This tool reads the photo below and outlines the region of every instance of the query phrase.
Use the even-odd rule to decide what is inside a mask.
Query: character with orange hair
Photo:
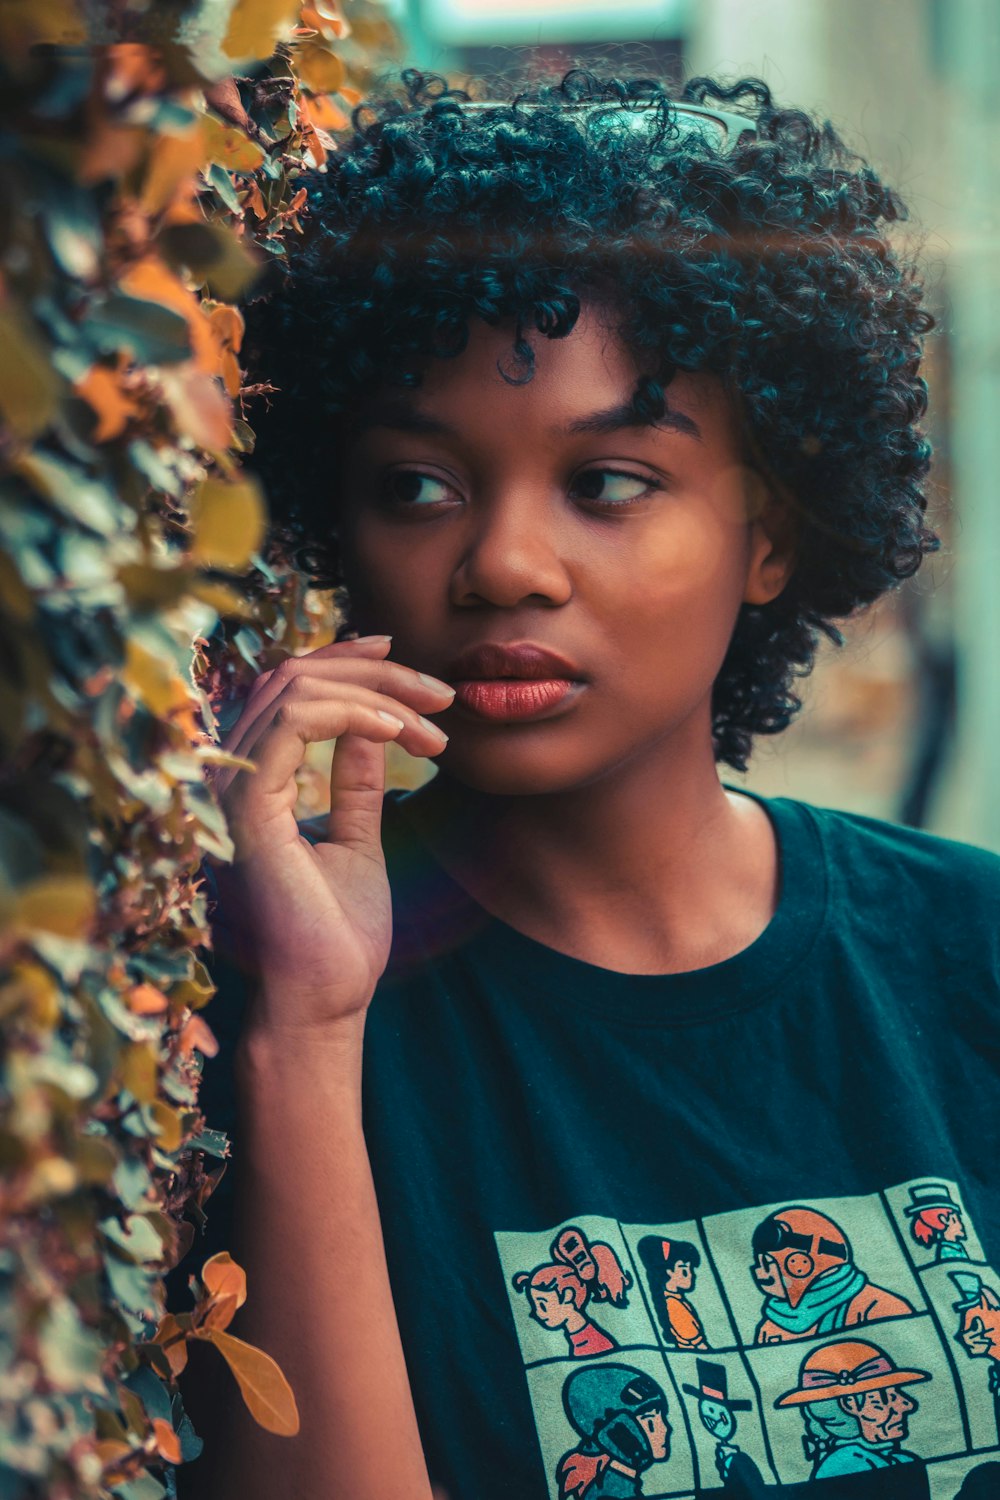
[[[758,1224],[753,1236],[754,1265],[750,1269],[765,1298],[761,1320],[755,1332],[755,1343],[776,1343],[828,1333],[860,1323],[910,1314],[914,1308],[903,1298],[874,1284],[854,1265],[851,1247],[845,1234],[833,1220],[811,1208],[799,1205],[780,1209]]]
[[[633,1281],[630,1273],[624,1269],[611,1246],[600,1242],[590,1243],[580,1227],[570,1226],[558,1233],[550,1248],[552,1260],[539,1265],[531,1272],[518,1272],[511,1278],[514,1288],[525,1293],[530,1305],[529,1316],[546,1328],[563,1330],[572,1357],[581,1358],[603,1354],[618,1347],[615,1341],[586,1315],[585,1308],[590,1301],[607,1302],[616,1307],[627,1307],[627,1290]]]
[[[911,1204],[904,1210],[910,1221],[910,1231],[915,1241],[923,1247],[934,1250],[935,1264],[948,1260],[969,1260],[969,1254],[965,1243],[967,1236],[961,1208],[953,1199],[947,1187],[941,1183],[919,1184],[910,1189]]]

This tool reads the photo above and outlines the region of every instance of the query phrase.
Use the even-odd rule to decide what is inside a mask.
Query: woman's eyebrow
[[[366,430],[373,427],[379,427],[411,433],[425,433],[456,436],[458,431],[448,424],[418,409],[405,399],[383,401],[361,413],[357,421],[357,430]]]
[[[609,433],[628,428],[652,427],[684,434],[701,441],[702,435],[700,427],[692,418],[677,410],[665,410],[661,417],[651,420],[645,420],[638,416],[631,403],[623,403],[575,420],[569,424],[566,430],[570,433]]]
[[[637,415],[631,403],[624,402],[570,421],[563,431],[569,434],[595,433],[599,434],[648,427],[680,433],[701,441],[703,433],[694,419],[677,410],[667,410],[657,419],[644,420]],[[420,410],[405,399],[391,399],[379,403],[361,414],[357,422],[358,431],[378,427],[404,432],[458,436],[458,430],[440,419]]]

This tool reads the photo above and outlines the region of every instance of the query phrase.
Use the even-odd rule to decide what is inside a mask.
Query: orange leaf
[[[196,1049],[209,1058],[216,1056],[219,1050],[219,1044],[210,1028],[203,1018],[193,1014],[185,1023],[180,1034],[180,1043],[181,1051],[186,1054]]]
[[[221,1330],[207,1329],[195,1334],[215,1345],[226,1360],[236,1379],[247,1407],[257,1422],[267,1430],[283,1436],[294,1436],[300,1429],[300,1419],[293,1391],[278,1365],[268,1354]]]
[[[205,1261],[200,1274],[203,1285],[212,1296],[236,1296],[238,1306],[242,1306],[246,1299],[246,1276],[242,1267],[234,1261],[229,1252],[223,1251],[217,1253]]]
[[[200,368],[211,373],[216,370],[218,354],[217,344],[207,319],[196,296],[155,256],[146,256],[128,269],[120,278],[122,289],[132,296],[161,304],[180,314],[187,322],[194,356]]]
[[[166,1314],[161,1320],[153,1342],[162,1346],[172,1373],[176,1377],[185,1369],[188,1359],[187,1336],[174,1314]]]
[[[139,414],[139,406],[122,388],[120,374],[106,366],[94,365],[86,374],[74,383],[77,391],[87,400],[98,416],[98,423],[92,434],[93,441],[100,443],[119,436],[124,430],[130,418]]]
[[[336,105],[328,96],[321,95],[309,98],[309,112],[314,125],[328,131],[334,131],[345,130],[350,123],[347,114]]]
[[[205,1312],[198,1326],[203,1330],[221,1330],[227,1328],[231,1322],[237,1309],[237,1301],[235,1296],[231,1295],[210,1299]]]
[[[160,1456],[175,1464],[180,1464],[182,1460],[181,1449],[178,1436],[171,1424],[161,1418],[153,1418],[152,1423],[155,1439],[156,1449]]]
[[[167,1010],[169,1002],[166,995],[154,985],[145,982],[136,985],[128,992],[127,999],[128,1004],[133,1013],[141,1015],[157,1014]]]

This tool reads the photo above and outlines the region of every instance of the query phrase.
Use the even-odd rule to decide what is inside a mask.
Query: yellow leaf
[[[136,1043],[124,1048],[121,1065],[121,1082],[140,1103],[152,1104],[156,1101],[158,1090],[157,1085],[158,1075],[156,1054],[148,1043]]]
[[[69,938],[86,938],[90,932],[96,909],[96,892],[91,882],[84,877],[68,875],[50,875],[37,880],[19,890],[14,906],[14,921],[25,928],[41,930]]]
[[[297,74],[309,89],[319,94],[336,93],[346,80],[346,70],[340,57],[319,43],[311,40],[300,43],[295,50],[295,65]]]
[[[245,476],[233,484],[212,478],[205,481],[192,498],[190,516],[194,537],[191,553],[192,560],[203,565],[238,572],[245,570],[263,540],[266,524],[266,511],[260,488],[253,478]]]
[[[183,133],[158,133],[152,153],[149,167],[139,200],[140,206],[146,214],[157,215],[171,203],[181,187],[187,184],[192,187],[194,174],[204,165],[206,158],[206,143],[198,123]]]
[[[258,170],[266,154],[261,147],[249,139],[236,127],[225,124],[211,116],[204,116],[201,123],[205,143],[206,161],[216,162],[230,170],[248,174]]]
[[[269,1355],[226,1332],[216,1329],[207,1329],[196,1334],[219,1349],[234,1374],[247,1407],[257,1422],[267,1430],[283,1436],[293,1436],[300,1430],[300,1419],[293,1391],[276,1362]]]
[[[213,1296],[235,1296],[237,1308],[242,1306],[246,1299],[246,1276],[242,1267],[234,1261],[229,1252],[223,1251],[215,1254],[205,1261],[200,1274],[202,1282],[209,1293]]]
[[[3,352],[0,361],[0,411],[10,429],[18,438],[29,439],[41,432],[55,414],[61,382],[42,345],[33,332],[27,320],[12,305],[0,310],[0,348]]]
[[[189,689],[171,662],[156,656],[131,637],[126,643],[126,661],[120,678],[131,693],[157,717],[166,716],[174,709],[184,706],[189,700]]]
[[[229,585],[217,580],[201,580],[192,585],[190,591],[194,596],[214,609],[220,617],[235,617],[248,621],[254,618],[252,606]]]
[[[279,40],[287,39],[296,23],[301,0],[237,0],[230,17],[228,30],[222,45],[225,55],[235,59],[266,59],[271,57]]]
[[[180,1147],[185,1134],[180,1113],[161,1101],[157,1100],[150,1105],[150,1109],[159,1131],[156,1144],[169,1154],[175,1151]]]

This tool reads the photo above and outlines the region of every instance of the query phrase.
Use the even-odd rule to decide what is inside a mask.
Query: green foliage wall
[[[277,1432],[297,1430],[295,1399],[273,1361],[225,1332],[246,1282],[227,1254],[208,1262],[187,1310],[165,1310],[162,1276],[187,1250],[226,1159],[227,1144],[197,1106],[202,1059],[215,1051],[210,1019],[211,983],[194,950],[209,939],[198,869],[206,853],[228,861],[233,849],[205,772],[220,760],[215,710],[235,680],[313,643],[329,627],[292,572],[266,550],[266,501],[239,463],[253,439],[244,417],[238,299],[299,226],[303,170],[322,166],[372,67],[393,43],[378,5],[267,0],[169,0],[144,8],[125,0],[4,0],[0,7],[0,1209],[0,1500],[34,1495],[152,1500],[175,1492],[173,1468],[201,1448],[174,1384],[192,1337],[216,1344],[257,1418]]]

